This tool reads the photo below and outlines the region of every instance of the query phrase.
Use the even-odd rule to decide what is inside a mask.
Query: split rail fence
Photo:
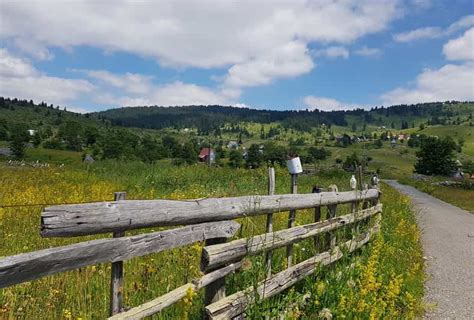
[[[306,194],[284,194],[274,195],[274,180],[269,179],[269,196],[250,196],[188,200],[125,200],[125,193],[115,193],[115,201],[70,205],[59,205],[45,208],[41,216],[41,236],[46,237],[67,237],[107,233],[112,232],[114,237],[89,241],[11,256],[0,259],[0,288],[36,279],[41,277],[100,263],[112,263],[110,298],[110,319],[138,319],[155,314],[185,297],[189,289],[196,290],[205,288],[205,317],[212,319],[226,319],[242,316],[247,308],[256,298],[265,299],[276,295],[317,270],[318,266],[331,264],[366,244],[379,228],[382,206],[378,201],[380,193],[376,188],[360,191],[339,192],[335,191]],[[201,268],[204,273],[202,277],[177,288],[153,300],[127,310],[123,306],[122,295],[124,283],[123,264],[125,260],[192,244],[204,240]],[[225,277],[241,268],[243,257],[266,253],[268,277],[255,287],[225,296]],[[325,250],[302,262],[292,264],[292,244],[307,239],[314,238],[327,233]],[[267,214],[266,234],[229,241],[239,230],[240,224],[235,219]],[[353,228],[374,216],[375,223],[364,233],[354,233],[350,241],[336,241],[335,230],[350,224]],[[271,250],[287,247],[287,269],[273,275],[271,268]],[[293,225],[297,210],[314,208],[314,223],[298,226]],[[290,211],[288,229],[273,232],[273,213]],[[124,231],[141,228],[164,226],[181,226],[173,229],[130,236],[126,236]],[[351,205],[351,214],[336,216],[336,207],[345,204]],[[320,221],[322,207],[328,207],[327,220]]]

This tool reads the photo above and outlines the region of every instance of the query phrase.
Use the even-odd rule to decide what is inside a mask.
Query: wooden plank
[[[231,237],[236,233],[240,226],[236,221],[221,221],[188,226],[175,229],[134,236],[94,240],[70,245],[21,254],[0,259],[0,288],[35,279],[48,275],[99,263],[121,261],[148,254],[191,244],[195,242],[214,238]]]
[[[292,263],[293,255],[293,245],[291,244],[287,246],[286,251],[287,263],[287,267],[291,267]],[[293,194],[297,194],[297,179],[298,175],[296,174],[292,174],[291,177],[291,183],[290,192]],[[290,210],[288,218],[288,228],[290,228],[294,227],[296,218],[296,210]]]
[[[109,314],[112,315],[116,314],[122,311],[123,307],[123,286],[124,288],[123,279],[123,261],[117,261],[112,263],[111,268],[111,276],[110,295],[110,299]],[[114,201],[121,201],[126,200],[126,192],[114,192]],[[118,231],[113,233],[113,238],[117,238],[126,236],[124,231]]]
[[[327,240],[329,247],[330,248],[334,248],[336,245],[336,234],[331,232],[327,234]],[[329,205],[327,206],[328,212],[327,218],[331,219],[332,218],[336,217],[337,205],[338,204],[333,204],[335,205]],[[338,189],[337,185],[331,185],[329,187],[331,191],[337,193]],[[357,197],[357,193],[354,193],[354,196]]]
[[[203,269],[212,269],[230,262],[239,260],[248,255],[254,255],[267,250],[272,250],[324,233],[329,232],[336,229],[370,217],[382,211],[382,204],[378,204],[377,206],[361,211],[357,215],[349,214],[331,219],[311,224],[300,226],[271,233],[264,234],[248,238],[239,239],[222,244],[203,247]]]
[[[219,300],[225,297],[225,281],[224,277],[223,277],[218,280],[207,286],[205,292],[204,303],[205,305],[210,304]],[[212,239],[206,240],[206,246],[218,244],[225,243],[226,239],[227,238],[215,238],[217,239]]]
[[[213,221],[231,220],[237,218],[293,210],[305,209],[354,201],[355,196],[359,199],[374,199],[378,197],[378,191],[373,189],[356,193],[352,192],[325,192],[317,194],[293,194],[266,196],[251,196],[186,200],[129,200],[125,201],[53,206],[45,208],[41,216],[41,236],[74,236],[128,230],[156,226],[185,225]]]
[[[275,171],[273,167],[269,167],[271,168],[268,168],[268,195],[274,195],[275,191]],[[270,277],[272,272],[271,270],[272,268],[272,253],[273,252],[269,251],[266,254],[266,263],[267,277]],[[267,213],[266,233],[271,233],[273,230],[273,213],[269,213],[268,215]]]
[[[321,219],[321,209],[320,207],[316,207],[314,210],[314,222],[316,223],[320,221]],[[320,249],[320,242],[318,237],[314,237],[314,248],[316,254]],[[322,193],[321,188],[314,186],[312,192],[313,193]]]
[[[228,319],[243,313],[248,305],[254,302],[257,294],[260,300],[271,297],[290,287],[305,277],[315,272],[320,265],[328,265],[340,259],[343,255],[342,247],[336,246],[333,250],[324,252],[291,267],[275,275],[271,278],[261,282],[255,290],[253,287],[240,291],[206,307],[206,312],[210,319]],[[375,229],[343,244],[350,253],[361,247],[369,241],[372,233],[377,232]]]
[[[115,315],[107,318],[113,320],[136,319],[141,319],[145,317],[150,316],[159,312],[165,308],[177,302],[186,296],[188,290],[192,290],[196,291],[207,286],[233,272],[241,267],[241,262],[237,262],[223,268],[219,269],[191,282],[177,288],[157,298],[124,312]]]

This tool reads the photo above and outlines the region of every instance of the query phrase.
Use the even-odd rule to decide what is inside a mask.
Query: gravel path
[[[435,306],[425,314],[425,319],[474,319],[474,214],[449,204],[409,186],[402,185],[393,180],[386,180],[385,182],[410,197],[415,208],[418,212],[417,216],[418,224],[422,232],[422,242],[426,263],[428,277],[425,287],[425,302]]]

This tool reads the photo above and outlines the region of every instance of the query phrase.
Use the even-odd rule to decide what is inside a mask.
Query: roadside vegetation
[[[421,299],[423,292],[423,266],[418,231],[407,199],[391,189],[383,187],[384,209],[381,235],[363,249],[332,267],[319,270],[317,274],[274,298],[249,308],[249,317],[259,319],[265,315],[276,315],[286,311],[287,318],[313,319],[317,317],[360,318],[413,318],[422,311]],[[2,206],[111,200],[115,191],[127,191],[127,199],[151,199],[156,198],[179,199],[230,196],[248,194],[266,194],[266,168],[253,169],[211,168],[201,165],[177,167],[169,163],[151,165],[138,162],[105,161],[91,166],[77,165],[58,168],[0,167],[0,202]],[[107,316],[110,264],[102,264],[51,276],[0,290],[0,319],[31,319],[42,313],[44,319],[80,319],[103,318]],[[202,243],[187,247],[131,260],[125,263],[125,305],[134,306],[154,298],[198,276]],[[43,239],[39,235],[39,216],[43,206],[0,207],[0,257],[73,243],[98,237],[58,238]],[[340,170],[316,175],[302,175],[299,180],[299,193],[310,193],[314,184],[325,187],[335,183],[342,190],[349,190],[349,175]],[[265,274],[262,261],[263,257],[258,256],[247,261],[245,271],[228,278],[227,289],[231,293],[257,282]],[[165,319],[187,318],[199,320],[202,306],[202,292],[190,295],[183,302],[167,310],[154,318]],[[239,237],[262,233],[265,225],[264,217],[241,219],[242,229]],[[285,168],[277,167],[277,193],[288,193],[289,177]],[[313,241],[309,241],[295,247],[295,256],[298,262],[314,253]],[[275,214],[275,230],[286,228],[287,213]],[[284,266],[284,252],[276,250],[273,258],[276,271]],[[299,225],[312,220],[312,211],[306,210],[297,214]],[[348,213],[349,208],[341,208],[340,214]]]
[[[474,213],[474,188],[472,182],[460,182],[459,185],[453,186],[445,186],[438,184],[441,182],[446,181],[446,177],[441,177],[437,176],[427,181],[411,179],[412,178],[403,178],[398,181],[401,183],[410,185],[437,198],[461,208]]]

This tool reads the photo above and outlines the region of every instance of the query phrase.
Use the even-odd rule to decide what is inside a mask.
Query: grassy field
[[[437,198],[454,205],[474,213],[474,191],[465,189],[458,187],[452,187],[435,185],[431,184],[435,181],[441,181],[447,179],[440,177],[433,179],[433,181],[420,181],[408,178],[405,178],[398,180],[402,183],[410,185]]]
[[[311,298],[306,304],[292,305],[287,314],[289,318],[315,319],[321,312],[328,312],[339,318],[413,318],[422,310],[421,299],[423,292],[423,265],[418,232],[408,200],[391,189],[383,188],[384,211],[381,235],[365,248],[331,268],[323,269],[277,297],[254,305],[248,311],[248,318],[260,319],[265,315],[275,316],[288,309],[288,305],[309,293]],[[157,165],[116,162],[101,162],[89,167],[77,165],[60,168],[26,168],[0,167],[0,203],[4,205],[96,201],[111,200],[115,191],[126,191],[128,199],[143,199],[164,198],[175,199],[228,196],[266,193],[266,169],[251,170],[222,168],[208,168],[203,166],[174,167],[164,163]],[[0,319],[35,319],[40,313],[42,319],[101,319],[107,316],[110,264],[101,264],[48,277],[0,290]],[[185,283],[199,275],[199,263],[202,244],[195,245],[131,260],[125,263],[125,305],[134,306],[149,300]],[[39,216],[43,206],[0,208],[0,257],[73,243],[97,237],[83,237],[64,239],[44,239],[39,236]],[[265,275],[261,255],[246,261],[244,270],[227,279],[227,291],[231,293],[254,284]],[[314,185],[326,186],[336,184],[343,190],[348,188],[348,174],[333,172],[314,176],[301,176],[299,180],[299,193],[309,193]],[[182,318],[199,319],[203,296],[201,291],[190,301],[179,304],[154,317],[160,319],[173,319]],[[240,219],[242,227],[239,237],[262,233],[266,217]],[[316,253],[312,241],[305,241],[295,247],[295,261],[301,261]],[[285,168],[277,168],[277,193],[288,193],[289,177]],[[284,248],[273,255],[275,272],[284,268]],[[303,210],[297,214],[297,224],[309,223],[312,218],[312,210]],[[275,231],[286,227],[287,213],[277,213],[275,217]],[[350,208],[341,208],[338,214],[348,213]],[[343,238],[346,234],[344,230],[336,236]]]
[[[472,160],[474,160],[474,127],[465,124],[463,125],[440,125],[430,126],[422,130],[417,129],[419,128],[405,130],[403,131],[412,134],[422,134],[443,137],[449,136],[453,138],[456,142],[461,138],[465,139],[464,140],[463,154]]]

